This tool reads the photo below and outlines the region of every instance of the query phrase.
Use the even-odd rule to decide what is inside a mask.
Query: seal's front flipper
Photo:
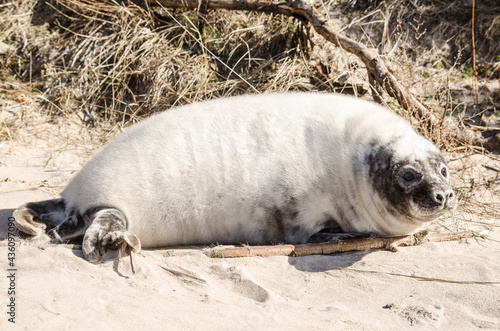
[[[339,233],[319,232],[309,238],[308,242],[311,243],[334,242],[342,241],[343,240],[364,239],[372,237],[378,237],[376,234],[368,232],[343,232]]]
[[[13,215],[17,229],[21,232],[33,236],[38,236],[43,234],[64,222],[66,216],[65,213],[65,204],[63,199],[52,199],[43,201],[26,203],[18,208],[13,212]]]
[[[89,215],[92,224],[86,231],[84,236],[82,248],[84,257],[89,261],[93,263],[100,262],[105,254],[110,249],[114,250],[122,248],[129,249],[134,252],[139,252],[141,249],[140,239],[132,232],[126,230],[126,220],[124,215],[118,209],[106,208],[94,212]]]

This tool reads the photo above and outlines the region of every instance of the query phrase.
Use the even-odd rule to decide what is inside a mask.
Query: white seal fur
[[[313,235],[325,228],[336,227],[348,232],[372,232],[388,236],[410,234],[457,205],[450,183],[449,171],[439,150],[430,142],[414,132],[407,122],[392,112],[376,104],[342,95],[290,93],[286,94],[249,95],[202,102],[169,110],[153,116],[129,128],[87,163],[62,192],[62,199],[26,204],[17,209],[14,215],[20,231],[36,236],[45,231],[60,240],[84,234],[83,249],[86,258],[94,262],[100,259],[106,248],[127,244],[133,249],[189,244],[230,243],[305,243]]]

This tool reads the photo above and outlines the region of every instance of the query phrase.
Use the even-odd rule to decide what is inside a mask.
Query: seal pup
[[[19,230],[34,237],[48,233],[52,239],[59,242],[83,235],[82,253],[90,262],[99,262],[108,249],[125,248],[137,251],[144,247],[150,248],[174,245],[219,243],[224,244],[305,243],[312,236],[326,228],[336,227],[346,232],[371,232],[386,236],[411,234],[447,211],[457,208],[457,200],[451,188],[449,170],[441,153],[433,144],[413,131],[410,124],[391,111],[371,102],[342,95],[303,93],[251,95],[206,101],[176,108],[154,115],[131,127],[115,139],[84,166],[63,191],[60,199],[24,204],[13,213]]]

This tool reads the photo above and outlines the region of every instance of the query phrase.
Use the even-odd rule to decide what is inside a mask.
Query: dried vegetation
[[[175,106],[201,100],[237,94],[292,90],[342,92],[370,99],[370,82],[362,62],[354,55],[335,47],[297,19],[280,15],[222,10],[208,11],[202,35],[197,28],[197,15],[195,11],[140,6],[133,3],[119,4],[113,1],[67,0],[0,0],[0,140],[15,139],[17,129],[32,111],[42,113],[48,122],[67,116],[77,115],[88,130],[125,126],[149,114]],[[415,95],[441,119],[441,126],[428,129],[418,118],[399,107],[395,101],[379,90],[381,101],[411,121],[415,127],[446,150],[452,161],[463,212],[491,218],[498,217],[500,162],[497,155],[492,155],[487,149],[451,139],[446,130],[447,123],[453,122],[491,137],[500,133],[500,74],[500,7],[496,0],[476,1],[475,41],[479,101],[474,105],[472,83],[474,74],[471,23],[471,1],[377,1],[317,1],[313,3],[335,28],[357,41],[377,50],[404,87]]]

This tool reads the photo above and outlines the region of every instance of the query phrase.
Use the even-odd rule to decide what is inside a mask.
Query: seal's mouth
[[[449,198],[443,201],[439,201],[434,204],[424,204],[420,202],[417,202],[412,199],[409,200],[410,212],[415,220],[423,222],[429,222],[448,212],[456,209],[458,204],[456,200],[452,194]]]

